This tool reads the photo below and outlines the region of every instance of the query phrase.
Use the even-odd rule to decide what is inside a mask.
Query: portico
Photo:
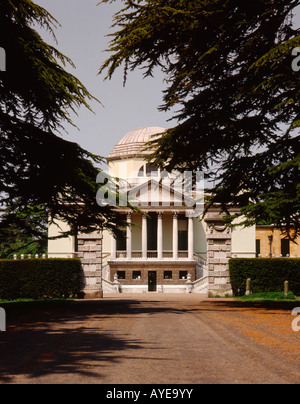
[[[195,202],[191,190],[187,193],[178,179],[178,173],[162,173],[160,169],[146,162],[149,152],[143,150],[143,146],[155,135],[162,133],[166,129],[154,127],[146,127],[129,132],[114,148],[109,157],[111,176],[124,179],[119,188],[122,199],[127,198],[131,205],[137,207],[139,211],[132,211],[126,208],[118,207],[118,211],[123,215],[128,224],[122,237],[114,237],[111,233],[109,244],[107,240],[107,233],[104,233],[104,248],[109,247],[106,278],[111,283],[119,283],[122,291],[171,291],[187,293],[187,282],[196,280],[197,265],[198,261],[197,254],[202,253],[205,261],[206,247],[206,241],[204,225],[194,214]]]
[[[187,213],[181,213],[178,211],[162,211],[154,212],[147,211],[142,215],[136,215],[131,212],[123,212],[126,214],[128,226],[126,230],[126,236],[124,241],[111,236],[111,254],[110,261],[123,260],[141,260],[145,261],[150,260],[187,260],[194,261],[194,217],[186,217]],[[134,250],[133,246],[137,247]]]

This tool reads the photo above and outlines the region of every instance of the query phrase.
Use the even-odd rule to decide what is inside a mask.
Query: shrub
[[[230,278],[233,292],[236,296],[245,294],[246,288],[246,281],[249,277],[251,280],[251,289],[253,293],[270,292],[282,292],[284,287],[284,282],[289,280],[289,289],[296,295],[300,295],[300,259],[284,258],[268,258],[266,259],[258,258],[256,259],[231,259],[229,263]]]
[[[79,259],[29,259],[27,260],[0,260],[0,298],[10,300],[22,298],[37,299],[47,298],[74,297],[78,295],[80,291],[80,282],[81,264]]]

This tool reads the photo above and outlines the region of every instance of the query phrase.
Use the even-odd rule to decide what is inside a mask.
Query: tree
[[[30,254],[33,256],[43,254],[47,252],[47,244],[48,234],[47,230],[48,224],[48,215],[44,206],[38,206],[40,207],[31,208],[26,212],[15,214],[15,207],[8,207],[1,213],[2,215],[0,223],[0,259],[12,259],[14,254]]]
[[[6,72],[0,72],[0,153],[1,157],[0,178],[0,190],[1,204],[14,209],[5,218],[5,227],[9,226],[9,221],[20,226],[25,223],[17,219],[24,215],[29,215],[35,207],[42,206],[46,207],[51,222],[59,217],[70,225],[70,235],[79,227],[82,232],[88,232],[100,227],[105,227],[115,232],[121,217],[109,207],[99,207],[96,202],[96,195],[99,185],[95,182],[99,171],[98,165],[103,162],[103,158],[95,155],[83,149],[77,144],[62,139],[61,134],[65,122],[72,123],[70,116],[71,111],[76,113],[79,107],[84,106],[90,109],[89,102],[95,99],[75,76],[67,72],[66,68],[73,65],[71,60],[46,43],[33,27],[38,26],[49,31],[54,36],[58,22],[43,8],[28,0],[0,0],[0,46],[5,49],[7,62]]]
[[[244,216],[243,224],[247,226],[263,221],[278,226],[293,239],[300,234],[299,138],[300,112],[299,106],[300,88],[299,74],[292,69],[292,50],[300,44],[300,29],[293,24],[293,18],[296,7],[300,4],[299,0],[201,0],[197,1],[179,0],[124,0],[125,7],[115,15],[114,26],[119,29],[113,34],[109,50],[112,54],[101,67],[101,72],[107,71],[107,78],[111,78],[115,71],[123,64],[125,83],[128,72],[140,68],[144,69],[144,76],[155,75],[155,68],[161,68],[166,74],[167,87],[164,92],[164,104],[159,108],[164,111],[175,107],[180,109],[174,115],[177,124],[150,145],[155,150],[150,160],[168,170],[206,170],[214,184],[208,206],[218,204],[227,215],[226,219],[230,224],[238,216]],[[227,210],[230,205],[240,206],[240,214],[232,217]],[[111,0],[102,0],[105,4]]]

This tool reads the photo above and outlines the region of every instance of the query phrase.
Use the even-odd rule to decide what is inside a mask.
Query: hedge
[[[246,291],[246,281],[249,277],[251,280],[251,290],[253,293],[268,292],[282,292],[284,289],[284,282],[289,280],[289,289],[296,295],[300,296],[300,259],[286,258],[259,258],[255,259],[231,259],[229,262],[229,268],[231,283],[234,295],[244,295]]]
[[[79,259],[27,259],[25,260],[0,260],[0,299],[12,300],[22,298],[36,299],[49,298],[76,297],[80,291],[80,284],[81,264]]]

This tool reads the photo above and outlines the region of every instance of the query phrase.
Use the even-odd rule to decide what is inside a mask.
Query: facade
[[[256,257],[256,240],[255,227],[246,229],[238,227],[233,229],[225,227],[217,207],[211,209],[202,221],[204,192],[201,186],[201,177],[197,178],[191,186],[177,173],[165,173],[145,161],[150,151],[145,151],[145,143],[149,142],[153,136],[159,136],[166,129],[155,127],[146,127],[132,131],[125,135],[112,151],[109,157],[109,176],[122,179],[119,185],[119,192],[139,210],[131,211],[125,205],[116,207],[124,216],[130,226],[124,230],[124,236],[116,239],[107,231],[89,236],[78,236],[76,243],[73,238],[58,240],[49,242],[49,256],[78,256],[83,262],[83,288],[88,295],[99,294],[101,289],[106,293],[143,293],[150,292],[173,293],[200,293],[213,295],[230,293],[231,289],[229,278],[228,262],[231,257]],[[51,235],[58,234],[58,228],[53,227],[49,229]]]

